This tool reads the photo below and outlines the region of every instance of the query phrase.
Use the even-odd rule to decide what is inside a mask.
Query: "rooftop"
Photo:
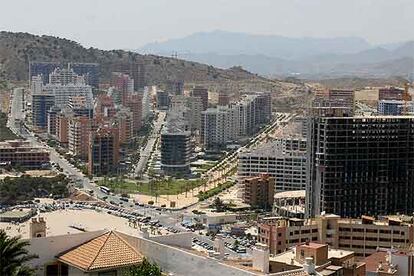
[[[304,190],[297,190],[295,191],[287,191],[283,192],[275,193],[274,197],[275,199],[288,198],[305,198],[305,195],[306,191]]]
[[[269,142],[262,144],[259,146],[240,153],[240,156],[270,156],[276,158],[292,157],[296,157],[305,158],[306,152],[302,150],[296,150],[286,149],[281,140],[274,140]]]
[[[108,232],[74,248],[69,250],[58,257],[58,260],[87,272],[105,269],[115,268],[133,265],[142,262],[143,258],[142,254],[135,250],[136,249],[125,240],[115,231],[108,231]]]

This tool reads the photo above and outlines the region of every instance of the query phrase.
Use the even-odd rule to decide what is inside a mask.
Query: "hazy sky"
[[[75,40],[88,47],[92,46],[104,49],[123,48],[138,48],[146,43],[180,37],[201,31],[223,30],[261,34],[271,34],[296,37],[305,36],[317,37],[360,36],[373,43],[385,43],[406,40],[414,40],[414,0],[110,0],[71,0],[67,1],[53,0],[0,0],[0,30],[28,32],[38,34],[48,34]]]

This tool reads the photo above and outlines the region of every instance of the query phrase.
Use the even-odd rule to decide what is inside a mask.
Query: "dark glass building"
[[[414,116],[345,117],[334,117],[312,116],[308,123],[307,152],[308,157],[307,172],[307,216],[312,217],[322,212],[331,213],[344,217],[360,217],[361,215],[412,214],[414,209]]]

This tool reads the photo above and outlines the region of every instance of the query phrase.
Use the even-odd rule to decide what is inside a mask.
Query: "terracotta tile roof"
[[[303,271],[297,271],[293,272],[286,272],[286,274],[282,274],[280,275],[287,276],[309,276],[309,274],[307,272]]]
[[[133,265],[142,262],[143,256],[132,246],[115,232],[113,231],[109,231],[85,243],[75,247],[64,253],[57,258],[59,260],[67,264],[78,268],[84,271],[90,271],[108,269]]]

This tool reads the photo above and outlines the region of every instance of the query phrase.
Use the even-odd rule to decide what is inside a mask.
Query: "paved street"
[[[98,186],[71,164],[53,148],[50,147],[45,143],[41,141],[29,130],[24,125],[24,112],[23,89],[18,88],[13,90],[13,94],[10,113],[9,116],[8,125],[14,133],[30,141],[35,145],[46,147],[50,152],[50,157],[51,161],[57,164],[63,169],[63,173],[81,183],[84,190],[89,190],[93,191],[93,196],[100,198],[106,197],[106,201],[114,203],[122,208],[126,211],[135,211],[144,216],[150,216],[154,219],[159,220],[160,224],[166,227],[173,227],[182,231],[185,229],[180,225],[180,218],[182,214],[188,211],[187,209],[174,211],[156,208],[147,205],[141,206],[137,206],[132,202],[123,202],[118,195],[103,193]],[[227,164],[219,169],[217,166],[208,172],[210,179],[209,183],[214,185],[214,181],[218,182],[222,182],[226,180],[226,174],[237,165],[237,156],[239,152],[246,148],[253,147],[265,141],[267,133],[277,128],[282,124],[286,123],[294,117],[292,114],[277,114],[276,118],[272,124],[266,127],[258,134],[245,146],[235,151],[219,163],[222,164]],[[154,127],[152,133],[137,165],[136,174],[142,173],[149,159],[153,147],[162,128],[165,118],[165,112],[159,112],[157,120],[154,123]]]
[[[161,130],[163,126],[166,115],[166,111],[158,111],[158,115],[157,120],[154,121],[154,126],[146,144],[144,149],[141,151],[140,156],[138,163],[135,168],[135,176],[137,176],[141,177],[147,166],[148,161],[150,157],[154,146],[156,142],[160,135]]]

